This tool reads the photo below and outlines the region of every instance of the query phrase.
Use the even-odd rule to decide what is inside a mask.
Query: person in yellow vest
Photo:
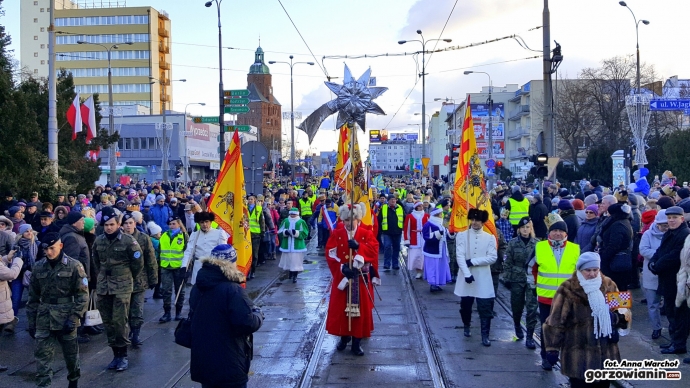
[[[255,271],[259,262],[259,254],[260,246],[262,241],[263,235],[266,230],[263,208],[259,205],[256,204],[256,197],[253,195],[249,195],[247,201],[248,213],[252,245],[252,258],[251,269],[247,278],[247,280],[255,278]]]
[[[300,213],[301,218],[309,225],[311,230],[311,220],[313,213],[313,205],[314,203],[311,198],[313,194],[310,193],[310,188],[302,193],[302,197],[298,201],[298,206]],[[307,237],[307,241],[311,239],[311,235]]]
[[[181,286],[186,276],[186,267],[181,266],[188,241],[188,236],[179,216],[173,216],[168,219],[168,230],[160,237],[160,256],[161,280],[160,291],[163,297],[164,303],[164,314],[159,320],[160,323],[171,322],[171,311],[173,288],[175,293],[179,292],[175,305],[176,311],[175,320],[182,320],[181,311],[184,303],[185,289]]]
[[[516,185],[512,187],[512,193],[505,205],[505,209],[510,211],[509,217],[509,221],[512,226],[514,230],[514,234],[517,235],[517,229],[518,229],[520,220],[524,217],[529,217],[529,211],[530,203],[528,199],[524,197],[521,191],[520,186]]]
[[[388,202],[384,204],[379,212],[378,219],[380,227],[381,239],[384,245],[384,270],[390,270],[392,265],[393,270],[399,270],[399,258],[401,239],[403,228],[403,224],[405,216],[403,207],[397,204],[397,199],[392,195],[388,197]]]
[[[580,246],[567,240],[567,224],[558,216],[549,228],[548,239],[537,243],[535,247],[534,255],[530,260],[528,265],[533,276],[528,276],[528,283],[535,281],[540,320],[543,325],[550,314],[552,301],[560,285],[572,276],[576,269],[577,261],[580,255]],[[547,360],[544,341],[541,341],[541,347],[542,369],[547,370],[552,370],[552,364]]]

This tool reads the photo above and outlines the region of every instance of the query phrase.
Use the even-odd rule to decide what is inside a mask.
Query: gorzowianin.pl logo
[[[598,380],[674,380],[681,380],[681,371],[667,369],[677,369],[680,364],[680,360],[658,360],[646,359],[641,361],[629,360],[624,359],[620,361],[614,360],[604,360],[604,369],[589,369],[585,371],[585,381],[588,383]]]

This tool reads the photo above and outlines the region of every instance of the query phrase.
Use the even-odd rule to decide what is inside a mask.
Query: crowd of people
[[[59,195],[52,201],[43,201],[33,192],[26,201],[7,192],[0,206],[0,288],[7,288],[7,300],[0,300],[0,324],[4,333],[15,333],[25,290],[29,293],[26,311],[29,334],[37,340],[38,385],[50,385],[53,347],[62,346],[72,388],[79,379],[78,345],[105,331],[114,357],[108,368],[124,372],[128,367],[127,347],[140,347],[145,290],[154,289],[153,298],[164,300],[160,324],[182,320],[186,284],[193,286],[189,300],[195,328],[201,332],[192,349],[192,378],[209,386],[244,386],[249,362],[241,340],[260,328],[263,315],[248,299],[239,285],[260,275],[261,267],[274,260],[296,284],[310,240],[316,239],[317,253],[326,258],[334,278],[326,331],[341,338],[336,349],[344,350],[350,342],[352,354],[365,355],[359,341],[371,335],[373,302],[364,297],[379,281],[378,252],[383,254],[383,271],[396,271],[404,264],[416,280],[428,282],[430,293],[442,292],[448,284],[459,298],[464,337],[472,337],[472,309],[476,300],[482,345],[488,346],[496,293],[500,281],[509,289],[516,336],[529,349],[536,349],[533,333],[542,327],[542,368],[549,371],[560,358],[563,372],[575,387],[585,380],[582,359],[602,359],[579,354],[590,330],[599,339],[596,346],[589,344],[584,351],[619,360],[617,329],[628,326],[631,317],[604,309],[601,302],[606,293],[643,287],[655,340],[662,334],[661,314],[668,318],[671,343],[662,347],[661,354],[685,354],[690,321],[688,277],[690,270],[690,243],[686,244],[690,211],[690,187],[677,187],[674,182],[656,183],[646,192],[604,188],[595,180],[584,180],[565,189],[550,181],[538,186],[517,181],[510,185],[499,182],[490,193],[490,211],[469,209],[467,231],[452,233],[449,228],[453,198],[448,184],[438,179],[385,178],[367,204],[353,204],[333,180],[333,173],[309,178],[305,183],[266,179],[263,192],[246,196],[253,257],[247,276],[237,270],[232,237],[220,228],[207,207],[214,182],[193,182],[188,188],[134,181],[128,187],[104,185],[82,194]],[[223,330],[222,322],[208,323],[206,318],[214,315],[226,320],[238,334],[227,341],[233,352],[223,359],[233,367],[212,373],[214,343]],[[85,324],[85,312],[98,308],[104,325]],[[573,315],[593,324],[571,332]],[[356,304],[343,296],[348,286],[358,289]],[[485,225],[493,217],[496,234],[487,233]],[[47,321],[38,312],[60,310]],[[526,334],[521,327],[522,312],[526,312]],[[247,318],[239,322],[231,315],[240,312]],[[602,367],[587,360],[586,368]],[[371,226],[361,223],[371,217]]]

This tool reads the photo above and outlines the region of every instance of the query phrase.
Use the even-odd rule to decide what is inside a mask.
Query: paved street
[[[381,320],[374,313],[375,329],[372,338],[363,341],[365,357],[355,357],[348,352],[335,351],[336,338],[323,332],[330,285],[330,273],[322,256],[317,255],[314,240],[305,261],[305,270],[294,285],[277,266],[277,260],[259,268],[256,279],[248,283],[247,290],[262,308],[266,317],[262,329],[254,335],[255,345],[249,387],[324,387],[371,386],[422,387],[426,386],[467,387],[567,387],[567,380],[557,371],[545,372],[540,369],[539,352],[526,349],[523,341],[515,341],[509,312],[508,291],[501,286],[495,309],[499,316],[492,321],[491,348],[481,346],[477,313],[473,317],[473,334],[471,338],[462,337],[459,313],[459,298],[452,293],[453,285],[445,286],[443,292],[431,294],[425,280],[407,279],[405,270],[382,272],[383,285],[378,288],[382,301],[374,296]],[[82,387],[119,387],[128,386],[192,388],[201,386],[189,380],[189,351],[173,343],[174,322],[163,324],[157,322],[162,310],[162,301],[148,299],[145,310],[146,322],[142,330],[144,345],[139,350],[130,350],[130,370],[118,374],[104,368],[113,356],[103,335],[93,336],[91,342],[81,346]],[[10,371],[0,374],[0,388],[32,387],[35,368],[32,352],[33,344],[25,330],[26,321],[22,318],[17,335],[0,337],[0,360],[10,366]],[[645,305],[639,303],[642,294],[635,290],[634,320],[632,333],[620,341],[621,356],[630,360],[677,358],[681,356],[660,357],[657,344],[668,339],[651,340]],[[618,385],[640,387],[686,387],[682,381],[677,383],[644,381]],[[66,386],[66,375],[62,358],[57,356],[54,386]],[[683,374],[690,374],[690,367],[683,365],[680,369]]]

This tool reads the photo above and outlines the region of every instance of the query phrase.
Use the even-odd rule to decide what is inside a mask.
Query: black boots
[[[352,337],[351,353],[357,356],[362,356],[365,354],[364,353],[360,346],[361,339],[360,338],[356,338]]]
[[[80,325],[77,329],[77,342],[80,344],[84,343],[88,343],[90,341],[90,337],[85,333],[85,327]]]
[[[297,278],[298,272],[296,271],[290,271],[290,279],[292,279],[292,283],[296,283],[297,282]]]
[[[469,337],[471,336],[470,325],[468,324],[469,325],[464,325],[464,333],[463,333],[465,337]]]
[[[464,336],[466,337],[470,337],[471,335],[470,331],[471,317],[471,312],[472,314],[471,308],[468,310],[464,310],[462,307],[460,310],[461,319],[463,323],[464,327]]]
[[[519,320],[515,321],[514,322],[515,333],[518,340],[522,340],[524,337],[524,333]]]
[[[120,372],[128,369],[128,362],[127,347],[120,347],[122,348],[118,348],[120,357],[116,367],[116,371]]]
[[[159,323],[164,323],[172,321],[170,308],[166,308],[168,309],[164,309],[164,315],[159,319]]]
[[[345,350],[347,346],[351,339],[351,337],[349,336],[341,336],[339,341],[336,347],[337,350],[340,351]]]
[[[481,329],[482,345],[487,346],[487,347],[491,345],[489,338],[491,319],[483,318],[481,318]]]
[[[78,380],[73,380],[75,381],[69,381],[68,388],[78,388]]]
[[[536,344],[534,341],[533,337],[534,329],[527,329],[527,333],[525,345],[528,349],[536,349]]]
[[[183,318],[181,313],[182,309],[182,307],[180,306],[176,306],[175,319],[175,321],[181,321]]]
[[[130,340],[133,347],[137,347],[143,344],[143,342],[139,339],[141,327],[135,327],[131,329],[130,337],[131,336]]]

